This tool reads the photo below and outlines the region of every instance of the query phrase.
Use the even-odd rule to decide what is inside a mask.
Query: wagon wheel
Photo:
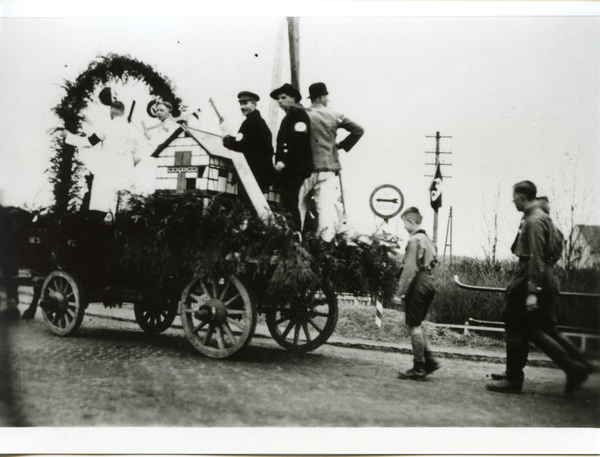
[[[246,345],[254,335],[257,319],[257,311],[249,291],[236,276],[220,277],[199,276],[195,278],[184,288],[181,298],[180,316],[186,336],[193,346],[201,353],[212,358],[224,358],[230,356]]]
[[[57,270],[48,275],[43,284],[41,294],[41,300],[42,316],[52,333],[62,336],[67,336],[76,332],[82,323],[86,306],[85,296],[79,283],[74,277],[63,271]]]
[[[146,332],[154,334],[158,334],[163,332],[169,328],[177,315],[178,309],[178,304],[176,300],[170,299],[162,299],[159,297],[146,298],[141,302],[134,302],[134,308],[135,318],[140,328]]]
[[[270,308],[266,310],[266,322],[271,335],[278,344],[292,351],[301,352],[311,351],[319,347],[327,341],[335,329],[338,317],[338,306],[335,293],[329,284],[324,283],[321,288],[317,288],[298,295],[284,305]]]

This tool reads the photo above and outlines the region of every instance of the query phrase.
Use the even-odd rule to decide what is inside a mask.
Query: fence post
[[[468,329],[469,325],[469,321],[467,321],[464,323],[464,327],[465,326],[463,335],[467,336],[468,334],[469,336],[469,331]]]

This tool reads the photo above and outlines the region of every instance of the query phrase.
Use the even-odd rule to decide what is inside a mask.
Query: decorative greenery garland
[[[168,78],[155,71],[152,67],[126,55],[109,54],[98,58],[90,63],[85,71],[80,74],[74,82],[66,81],[63,87],[66,93],[60,104],[53,108],[53,112],[63,121],[63,125],[54,129],[51,133],[55,133],[60,129],[65,128],[72,132],[78,132],[85,120],[83,112],[91,100],[98,85],[103,85],[115,80],[127,81],[131,78],[144,82],[148,87],[151,95],[173,104],[173,115],[178,116],[183,108],[181,99],[176,96],[172,84]],[[50,180],[54,187],[55,206],[54,210],[62,215],[66,211],[75,209],[79,206],[78,194],[80,190],[76,184],[81,173],[82,164],[77,158],[74,147],[66,144],[56,136],[53,141],[53,148],[56,152],[55,156],[51,159]]]
[[[38,219],[31,234],[41,240],[34,257],[39,271],[45,274],[58,267],[77,275],[87,290],[97,292],[109,285],[143,288],[147,287],[176,288],[178,292],[195,275],[223,275],[234,274],[245,279],[262,303],[273,303],[318,285],[325,278],[337,292],[348,292],[358,295],[375,295],[387,303],[396,289],[400,266],[394,251],[397,245],[382,238],[364,236],[350,240],[340,234],[329,244],[314,236],[307,235],[303,243],[296,241],[284,218],[276,214],[275,223],[265,224],[257,216],[253,208],[243,201],[222,194],[206,200],[193,194],[156,194],[148,197],[131,195],[130,210],[118,214],[114,224],[106,225],[102,213],[84,212],[50,213]]]

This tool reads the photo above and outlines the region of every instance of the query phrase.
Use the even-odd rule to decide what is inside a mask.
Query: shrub
[[[435,270],[437,293],[432,304],[429,319],[435,322],[453,324],[462,324],[470,318],[481,320],[502,321],[503,294],[497,293],[469,291],[460,288],[454,283],[453,276],[458,275],[462,283],[492,287],[507,287],[514,266],[509,262],[498,262],[492,265],[483,260],[466,258],[455,262],[453,266],[442,265]]]
[[[491,264],[483,260],[465,258],[456,261],[451,267],[446,265],[436,268],[435,274],[438,291],[431,307],[429,318],[433,322],[453,324],[462,324],[470,318],[479,320],[502,321],[502,314],[504,294],[500,293],[471,291],[459,288],[453,281],[453,276],[458,275],[462,283],[489,287],[506,288],[510,281],[517,263],[516,261],[504,261]],[[586,328],[598,328],[600,324],[600,299],[560,297],[555,308],[558,325]],[[563,269],[557,269],[557,274],[561,282],[561,291],[588,293],[600,293],[600,270],[572,270],[568,275]]]

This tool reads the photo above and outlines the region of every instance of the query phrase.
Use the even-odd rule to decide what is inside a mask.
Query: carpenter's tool
[[[131,121],[132,117],[136,102],[137,101],[133,100],[127,120],[129,124]]]
[[[225,119],[221,116],[212,98],[211,99],[210,97],[209,102],[214,110],[219,120],[220,125],[221,124],[223,123]]]
[[[188,129],[191,130],[200,132],[206,134],[219,137],[220,138],[222,138],[222,135],[221,135],[214,133],[191,127],[187,126]]]
[[[458,287],[468,290],[487,292],[498,292],[502,293],[506,292],[506,288],[500,288],[481,286],[476,286],[464,284],[460,282],[458,275],[454,275],[453,278]],[[560,296],[568,297],[591,298],[600,298],[600,294],[579,293],[571,292],[560,292]]]
[[[213,108],[219,120],[219,126],[222,132],[223,136],[232,135],[232,130],[229,124],[225,119],[223,116],[221,116],[212,98],[211,99],[210,97],[209,102]]]

